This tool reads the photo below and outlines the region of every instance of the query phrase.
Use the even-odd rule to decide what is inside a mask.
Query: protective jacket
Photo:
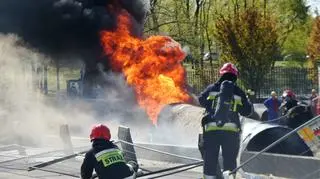
[[[286,115],[291,108],[298,106],[298,101],[294,99],[286,99],[280,107],[280,108],[282,111],[282,115]]]
[[[245,92],[242,90],[236,85],[234,85],[233,92],[233,97],[231,107],[229,111],[228,110],[228,115],[227,122],[236,124],[236,125],[240,130],[240,122],[238,113],[239,113],[243,116],[247,116],[251,114],[253,110],[252,105],[247,98]],[[204,107],[205,107],[208,115],[209,116],[214,114],[217,101],[217,98],[219,95],[221,84],[223,82],[218,82],[208,86],[200,95],[199,99],[199,103]],[[214,120],[216,119],[209,118],[208,119],[203,121],[202,125],[204,126],[206,124],[210,122],[214,122],[216,121],[211,121],[209,120]]]
[[[134,172],[126,163],[123,155],[120,149],[116,145],[109,141],[102,139],[93,140],[92,149],[86,153],[83,163],[81,167],[81,175],[82,179],[91,179],[93,170],[94,169],[99,179],[123,179],[132,176]]]

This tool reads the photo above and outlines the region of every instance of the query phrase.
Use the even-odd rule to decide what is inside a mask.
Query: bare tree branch
[[[190,22],[183,21],[173,20],[175,21],[164,22],[166,23],[159,24],[155,27],[153,27],[144,31],[144,33],[147,33],[161,27],[162,26],[169,25],[170,24],[179,23],[177,22],[181,23],[185,23],[186,24]]]

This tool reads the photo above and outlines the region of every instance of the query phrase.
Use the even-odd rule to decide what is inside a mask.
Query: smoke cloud
[[[34,66],[43,61],[44,56],[32,50],[16,45],[16,42],[20,40],[15,35],[0,35],[0,69],[2,73],[0,76],[0,119],[1,123],[0,130],[0,144],[11,144],[15,143],[29,146],[32,145],[61,145],[61,141],[57,137],[56,144],[49,136],[59,136],[60,125],[65,124],[69,124],[71,135],[88,138],[92,124],[102,123],[108,125],[112,132],[113,138],[117,138],[117,130],[119,125],[125,125],[137,129],[133,131],[135,139],[142,140],[145,135],[141,135],[144,129],[150,129],[151,124],[148,119],[144,111],[137,106],[132,89],[127,86],[124,79],[121,75],[110,73],[103,73],[105,79],[112,85],[106,89],[107,93],[98,100],[92,101],[66,98],[62,92],[59,98],[44,96],[40,93],[35,83],[39,77],[32,69]],[[89,139],[85,142],[85,145],[89,145]]]
[[[51,143],[45,136],[52,134],[59,134],[59,125],[64,124],[69,124],[72,134],[87,137],[90,131],[90,126],[95,123],[105,123],[110,127],[115,138],[119,124],[131,127],[134,140],[143,141],[150,139],[148,134],[159,135],[163,134],[163,129],[156,133],[152,131],[154,127],[142,109],[137,105],[132,89],[128,87],[122,75],[109,72],[107,57],[103,55],[99,34],[100,30],[114,30],[117,26],[115,13],[108,12],[106,6],[111,3],[117,3],[132,15],[133,25],[132,34],[136,36],[142,36],[144,20],[149,8],[149,0],[38,0],[5,0],[0,2],[0,33],[5,34],[0,36],[0,69],[2,73],[0,77],[0,119],[3,123],[0,128],[0,143],[44,144]],[[103,79],[108,85],[101,89],[107,91],[100,99],[95,101],[75,99],[73,100],[61,98],[57,100],[42,96],[34,87],[34,80],[40,77],[32,72],[32,65],[43,62],[47,57],[54,61],[62,61],[72,64],[80,60],[84,61],[88,69],[99,72]],[[172,130],[170,123],[164,127],[166,132]],[[102,63],[103,68],[97,68],[97,63]],[[166,138],[160,142],[167,142]]]
[[[27,45],[38,50],[42,53],[50,56],[56,60],[64,60],[72,63],[72,60],[80,59],[84,60],[87,65],[95,67],[98,62],[107,63],[106,56],[104,58],[100,44],[99,35],[100,30],[111,30],[117,27],[115,14],[107,11],[108,4],[113,4],[117,3],[123,8],[127,10],[133,17],[135,26],[133,31],[137,35],[141,35],[143,25],[146,14],[148,10],[148,6],[149,2],[145,0],[58,0],[11,0],[9,1],[0,1],[0,32],[5,34],[10,33],[17,34],[23,41],[23,45]]]
[[[81,145],[90,145],[88,135],[93,124],[102,123],[110,127],[114,139],[116,139],[119,125],[130,127],[134,141],[145,141],[158,143],[185,144],[190,144],[190,138],[195,138],[190,136],[186,138],[187,132],[183,129],[185,125],[174,121],[175,117],[171,114],[172,107],[166,108],[161,113],[159,126],[153,126],[144,110],[137,105],[133,90],[127,85],[123,76],[118,74],[102,72],[104,80],[108,82],[109,86],[102,90],[107,91],[103,95],[97,99],[92,100],[76,99],[71,99],[65,96],[63,92],[58,97],[49,97],[41,94],[35,84],[40,77],[32,70],[33,66],[43,62],[44,56],[32,50],[20,46],[15,43],[20,39],[13,35],[0,35],[0,69],[2,73],[0,76],[0,144],[11,144],[15,143],[29,146],[32,145],[51,145],[61,146],[61,141],[57,137],[54,141],[47,136],[54,136],[58,137],[60,125],[68,124],[72,136],[78,136],[88,138]],[[189,116],[183,116],[188,120]],[[79,144],[74,143],[75,146],[79,146]]]

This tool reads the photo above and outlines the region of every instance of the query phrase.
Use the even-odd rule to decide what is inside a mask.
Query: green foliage
[[[319,61],[320,59],[320,16],[318,16],[314,21],[312,28],[311,34],[310,35],[310,39],[308,47],[308,52],[310,56],[310,60],[311,60],[315,63]]]
[[[184,64],[187,70],[191,70],[196,73],[193,84],[201,89],[208,83],[215,79],[207,71],[213,71],[217,70],[222,61],[234,61],[239,67],[241,76],[239,81],[247,88],[257,91],[261,88],[265,88],[266,95],[270,93],[269,87],[266,90],[266,86],[279,83],[274,77],[264,74],[274,70],[273,66],[280,66],[286,69],[289,67],[294,67],[301,70],[306,67],[306,55],[311,53],[316,54],[315,50],[307,50],[310,45],[312,40],[308,38],[311,31],[313,19],[309,13],[309,7],[306,6],[306,0],[198,0],[151,0],[151,9],[145,24],[145,32],[147,36],[152,35],[166,35],[170,36],[180,43],[183,47],[188,46],[190,50],[188,61]],[[206,52],[217,52],[220,56],[221,61],[213,62],[212,60],[204,61],[202,57]],[[291,78],[282,81],[297,80],[292,78],[294,71],[287,70],[291,73],[282,73],[283,78]],[[267,84],[261,84],[266,75],[267,77]],[[310,63],[315,67],[316,57]],[[282,57],[286,57],[284,62]],[[306,79],[298,79],[303,81]],[[298,74],[295,76],[302,76]],[[293,86],[296,84],[289,84]]]
[[[316,17],[313,23],[312,30],[310,34],[310,38],[308,46],[308,53],[310,57],[309,60],[309,66],[314,69],[316,69],[317,63],[319,63],[320,59],[320,16],[319,16],[317,17]],[[317,80],[317,74],[310,74],[310,76],[313,80],[315,83]]]
[[[282,30],[280,28],[282,43],[282,52],[283,56],[291,56],[287,60],[292,61],[287,64],[291,66],[291,62],[298,63],[302,64],[306,62],[307,48],[308,41],[308,37],[310,33],[312,24],[312,17],[308,13],[309,9],[310,8],[306,6],[306,2],[302,0],[290,0],[288,1],[282,1],[279,5],[279,11],[283,11],[283,13],[279,13],[280,20],[279,23],[285,23],[278,27],[287,27]]]
[[[290,34],[297,28],[298,28],[306,23],[310,17],[311,16],[307,13],[309,12],[309,8],[306,4],[305,0],[279,0],[277,1],[270,1],[272,2],[269,7],[271,13],[272,13],[279,18],[277,18],[278,24],[278,30],[280,37],[281,42],[280,40],[281,45],[286,42],[287,39]]]
[[[187,62],[192,64],[192,69],[202,70],[206,68],[214,68],[214,63],[211,58],[208,62],[203,60],[203,55],[208,52],[216,52],[220,53],[221,50],[214,38],[214,34],[218,31],[216,24],[222,14],[231,18],[236,21],[239,15],[239,13],[251,8],[256,9],[264,17],[273,17],[273,24],[276,28],[278,42],[279,44],[278,48],[280,49],[283,56],[290,54],[294,54],[293,61],[297,61],[302,65],[304,58],[299,58],[306,55],[307,38],[311,27],[311,18],[308,13],[309,9],[306,5],[305,0],[218,0],[151,0],[151,9],[145,24],[145,32],[146,36],[153,35],[169,35],[184,46],[188,46],[193,59]],[[274,54],[277,60],[279,54]]]
[[[307,22],[298,26],[289,34],[286,40],[283,45],[283,50],[282,52],[284,55],[289,54],[294,54],[302,56],[306,56],[307,52],[308,37],[310,33],[312,24],[312,20],[310,17]]]
[[[310,7],[306,6],[306,1],[304,0],[278,0],[276,1],[271,1],[272,5],[270,7],[274,9],[278,15],[284,22],[287,18],[287,21],[290,20],[292,24],[293,23],[303,23],[307,20],[309,16],[308,12]]]
[[[276,22],[272,17],[262,13],[259,9],[253,8],[248,8],[238,13],[239,17],[237,17],[222,15],[216,22],[216,31],[214,34],[215,39],[220,43],[220,47],[222,51],[222,55],[221,57],[223,61],[230,61],[234,63],[239,67],[243,81],[246,87],[254,90],[258,92],[264,77],[270,70],[275,61],[280,54],[278,42],[278,35],[276,29]]]

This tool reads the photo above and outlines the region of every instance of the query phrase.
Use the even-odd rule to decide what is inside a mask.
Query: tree
[[[286,61],[286,66],[294,66],[299,65],[303,68],[306,61],[308,37],[310,33],[312,18],[309,13],[309,6],[306,5],[306,0],[281,0],[277,1],[273,1],[270,5],[270,11],[277,15],[279,38],[279,42],[282,49],[282,55]]]
[[[216,42],[213,38],[217,20],[219,20],[219,14],[226,16],[238,17],[239,13],[250,8],[254,8],[258,9],[262,16],[272,16],[277,33],[277,40],[283,56],[294,54],[296,57],[305,56],[307,43],[307,36],[309,35],[310,23],[309,25],[310,16],[308,13],[309,8],[306,4],[306,0],[278,0],[276,1],[264,0],[180,0],[151,0],[150,4],[151,8],[145,27],[145,31],[147,35],[160,34],[171,36],[183,46],[188,46],[192,55],[194,60],[190,60],[193,68],[201,70],[208,67],[209,63],[203,61],[203,54],[209,52],[213,53],[220,52]],[[210,67],[214,66],[210,58]]]
[[[288,35],[282,47],[282,53],[285,55],[291,54],[295,54],[301,56],[306,56],[307,54],[308,38],[306,38],[310,35],[312,24],[312,18],[308,18],[308,21],[305,23],[298,26],[289,34]]]
[[[203,68],[204,65],[202,57],[205,52],[212,52],[213,50],[212,46],[214,45],[212,39],[212,35],[214,24],[214,7],[215,2],[211,0],[160,0],[162,1],[152,0],[150,6],[151,4],[151,8],[145,27],[145,33],[148,35],[158,34],[162,34],[169,35],[184,46],[188,46],[192,55],[196,60],[192,60],[192,68]]]
[[[312,30],[310,34],[310,38],[308,46],[309,62],[309,66],[314,69],[317,69],[317,64],[320,60],[320,16],[317,16],[314,21],[312,28]],[[311,77],[316,83],[317,81],[317,74],[315,73],[311,73]]]
[[[268,14],[255,7],[251,7],[238,11],[237,15],[221,15],[216,22],[216,29],[214,36],[217,42],[219,42],[221,50],[221,60],[226,62],[230,61],[234,63],[238,66],[245,87],[252,89],[258,92],[260,88],[263,84],[263,80],[265,76],[270,70],[272,66],[277,59],[280,53],[280,50],[278,42],[278,35],[276,25],[276,21]]]

